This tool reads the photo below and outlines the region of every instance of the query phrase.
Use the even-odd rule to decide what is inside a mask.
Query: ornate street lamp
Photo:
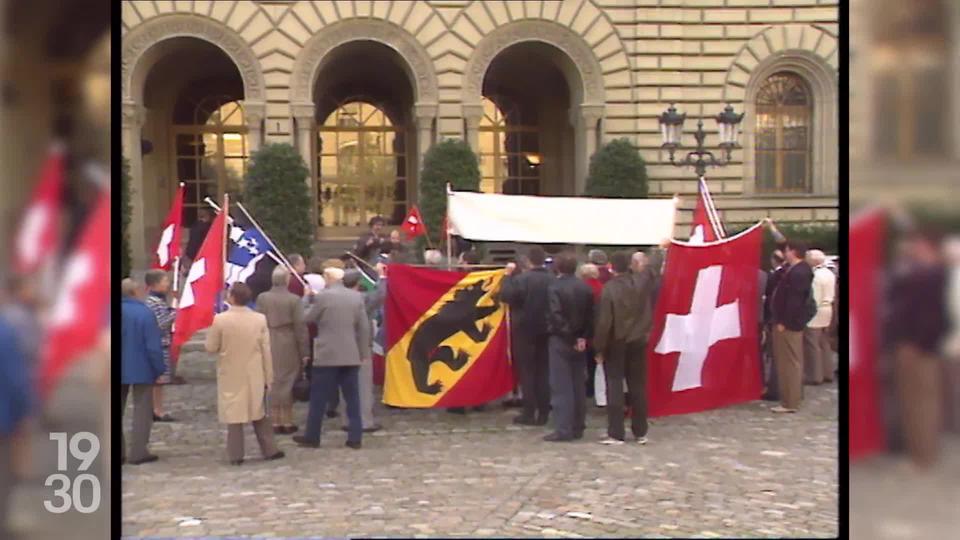
[[[698,120],[697,131],[693,133],[697,143],[696,149],[687,153],[683,160],[675,161],[675,150],[681,146],[682,127],[687,115],[678,113],[672,103],[668,110],[660,116],[659,120],[663,141],[662,148],[668,150],[671,164],[679,167],[690,166],[694,167],[698,177],[704,176],[707,166],[718,167],[727,165],[732,160],[732,150],[738,147],[739,127],[744,115],[735,113],[731,105],[727,105],[724,110],[715,117],[718,125],[720,140],[719,146],[724,152],[724,159],[717,159],[711,151],[705,149],[704,142],[706,134],[703,129],[703,122],[702,118]]]

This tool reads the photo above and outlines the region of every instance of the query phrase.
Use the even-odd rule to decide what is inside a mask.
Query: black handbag
[[[294,400],[298,402],[309,402],[310,394],[310,388],[311,384],[306,375],[305,370],[301,370],[299,375],[292,388],[292,395]]]

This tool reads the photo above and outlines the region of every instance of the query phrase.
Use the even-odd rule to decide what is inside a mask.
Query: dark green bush
[[[309,171],[296,149],[288,143],[266,144],[251,156],[245,182],[244,205],[268,235],[284,253],[310,254],[313,237],[313,229],[310,213],[311,202],[306,183]]]
[[[449,139],[434,145],[426,152],[420,178],[419,208],[428,232],[432,245],[439,249],[444,239],[442,227],[447,205],[446,184],[450,183],[453,190],[460,191],[479,191],[480,175],[478,160],[469,145],[465,141]],[[418,257],[422,257],[422,252],[428,243],[421,237],[417,239]]]
[[[645,163],[638,150],[625,138],[620,138],[606,143],[591,157],[588,177],[586,181],[586,195],[597,197],[624,198],[645,198],[648,193],[647,177]]]

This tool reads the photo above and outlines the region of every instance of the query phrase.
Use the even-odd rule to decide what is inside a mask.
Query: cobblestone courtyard
[[[223,452],[225,429],[217,423],[213,364],[204,353],[185,356],[180,371],[192,384],[168,388],[167,407],[181,422],[154,425],[151,450],[162,458],[159,463],[123,467],[123,535],[131,536],[261,535],[266,536],[488,536],[509,537],[646,536],[833,537],[838,535],[837,386],[807,387],[805,404],[798,415],[773,415],[762,401],[711,412],[652,420],[647,447],[630,444],[612,448],[597,444],[606,425],[602,410],[591,407],[585,440],[573,443],[541,442],[544,428],[516,427],[510,421],[517,411],[499,406],[461,416],[435,411],[376,409],[384,430],[364,437],[362,451],[345,448],[339,419],[325,422],[321,450],[300,449],[286,436],[277,436],[288,457],[278,462],[261,462],[252,431],[247,430],[247,460],[241,468],[228,465]],[[307,406],[297,404],[296,421],[303,427]]]

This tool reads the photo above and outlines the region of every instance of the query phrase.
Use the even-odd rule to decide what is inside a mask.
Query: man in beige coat
[[[362,432],[359,390],[359,370],[361,363],[371,361],[369,321],[367,317],[363,295],[357,291],[348,289],[342,283],[344,271],[338,268],[328,268],[323,272],[327,286],[322,292],[311,296],[310,307],[305,320],[317,324],[318,334],[314,344],[314,357],[311,379],[310,404],[306,428],[303,436],[294,436],[293,440],[302,446],[315,448],[319,446],[323,419],[329,403],[338,390],[342,390],[349,420],[347,446],[356,449],[361,448]]]
[[[241,465],[244,457],[243,425],[251,421],[265,460],[283,459],[284,453],[276,448],[269,420],[266,416],[265,395],[273,383],[273,373],[267,317],[248,308],[253,293],[245,283],[236,283],[231,287],[228,298],[230,306],[227,311],[216,315],[206,338],[206,351],[217,354],[218,415],[220,422],[227,424],[227,453],[231,464]]]
[[[293,403],[292,388],[300,374],[303,362],[309,359],[307,327],[303,320],[303,310],[300,298],[288,290],[291,275],[285,267],[278,265],[274,270],[272,276],[272,289],[257,296],[256,309],[265,315],[269,329],[274,378],[269,398],[274,434],[291,434],[299,429],[293,422]]]

